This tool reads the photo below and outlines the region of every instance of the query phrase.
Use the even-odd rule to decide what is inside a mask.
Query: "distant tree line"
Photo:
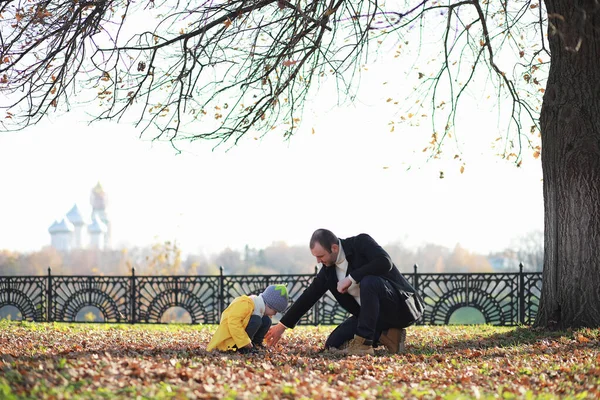
[[[247,246],[242,251],[227,248],[215,254],[209,255],[189,254],[184,256],[175,242],[157,243],[148,247],[136,247],[127,249],[102,251],[87,249],[62,253],[51,247],[46,247],[39,251],[28,253],[20,253],[7,250],[0,250],[0,275],[47,275],[47,268],[51,266],[53,274],[68,275],[128,275],[134,267],[137,275],[213,275],[219,273],[219,267],[223,266],[226,274],[301,274],[314,272],[315,261],[306,246],[290,246],[279,240],[261,250]],[[543,232],[534,231],[526,234],[519,238],[506,250],[485,255],[474,253],[458,245],[452,249],[434,244],[428,244],[415,248],[408,247],[399,242],[391,243],[384,246],[402,273],[412,273],[414,264],[419,265],[419,272],[483,272],[516,271],[521,261],[527,271],[541,271],[543,263]]]

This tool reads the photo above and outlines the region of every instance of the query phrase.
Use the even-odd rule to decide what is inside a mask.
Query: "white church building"
[[[100,183],[98,183],[92,190],[90,200],[92,211],[89,219],[84,217],[76,204],[71,209],[62,219],[56,221],[49,227],[48,231],[51,237],[51,246],[60,251],[68,252],[74,249],[97,249],[102,250],[111,248],[111,224],[106,210],[107,206],[107,197]]]

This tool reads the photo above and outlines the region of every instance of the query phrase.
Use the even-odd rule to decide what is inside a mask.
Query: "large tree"
[[[339,94],[355,95],[363,64],[385,43],[395,42],[399,61],[415,63],[411,73],[421,82],[407,96],[415,115],[426,115],[432,127],[427,146],[433,157],[439,157],[447,139],[460,134],[460,110],[467,94],[489,92],[498,100],[498,120],[504,123],[498,140],[503,144],[500,155],[519,164],[529,148],[535,157],[542,153],[545,213],[545,249],[543,290],[537,325],[555,327],[600,327],[600,109],[600,4],[595,0],[505,0],[398,0],[389,2],[340,0],[189,0],[185,1],[131,0],[10,0],[0,3],[0,81],[3,130],[12,130],[35,124],[51,112],[68,110],[72,105],[93,103],[94,118],[132,122],[154,138],[171,141],[204,139],[233,144],[248,133],[293,135],[300,122],[303,104],[321,84],[335,82]],[[426,63],[407,59],[426,56]],[[432,48],[440,54],[431,57]]]

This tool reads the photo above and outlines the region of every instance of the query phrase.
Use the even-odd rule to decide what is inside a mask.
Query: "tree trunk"
[[[541,301],[536,322],[537,326],[555,329],[586,327],[600,327],[600,10],[593,0],[545,0],[549,20],[548,36],[551,54],[551,63],[546,91],[544,96],[541,117],[543,186],[545,210],[545,250]]]

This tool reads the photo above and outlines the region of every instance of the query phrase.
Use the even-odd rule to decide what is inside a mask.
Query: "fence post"
[[[413,285],[416,292],[416,293],[420,295],[419,293],[419,289],[418,270],[418,264],[414,264],[414,266]]]
[[[323,297],[317,301],[313,307],[313,312],[314,324],[315,326],[319,325],[319,320],[320,316],[319,309],[320,305],[323,301]],[[319,271],[319,270],[317,265],[315,265],[315,279],[317,275]]]
[[[136,295],[135,297],[136,289],[136,282],[135,269],[133,266],[131,270],[130,285],[130,323],[133,324],[136,322]]]
[[[219,316],[223,313],[224,309],[224,270],[222,266],[219,266],[220,273],[219,280]]]
[[[52,322],[52,280],[51,269],[52,268],[48,267],[47,291],[47,322]]]
[[[519,267],[519,321],[521,324],[525,324],[525,277],[523,271],[524,267],[522,262],[520,262]]]

